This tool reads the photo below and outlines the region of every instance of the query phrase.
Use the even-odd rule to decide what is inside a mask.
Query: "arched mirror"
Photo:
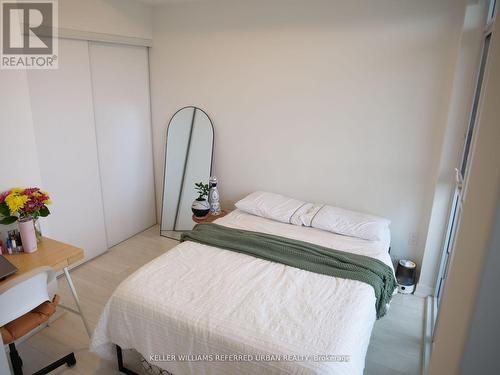
[[[186,107],[177,111],[172,117],[168,125],[166,142],[164,184],[161,229],[161,234],[165,236],[178,239],[183,231],[191,230],[195,224],[192,219],[191,205],[196,198],[195,183],[202,182],[207,183],[211,175],[212,165],[214,131],[212,122],[204,111],[196,107]]]

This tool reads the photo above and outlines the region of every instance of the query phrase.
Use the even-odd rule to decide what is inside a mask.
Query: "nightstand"
[[[193,221],[199,224],[204,223],[211,223],[216,220],[223,217],[229,213],[231,211],[227,210],[221,210],[221,214],[217,215],[217,216],[209,214],[206,216],[202,218],[198,218],[193,215],[192,218]]]

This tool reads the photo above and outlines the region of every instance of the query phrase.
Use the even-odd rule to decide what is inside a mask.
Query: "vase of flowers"
[[[23,249],[26,253],[31,253],[37,251],[37,238],[34,226],[34,222],[33,218],[29,217],[18,218],[18,226],[21,238]]]
[[[36,251],[37,247],[36,245],[42,238],[40,227],[38,221],[38,217],[45,217],[49,215],[50,211],[47,206],[51,203],[49,194],[36,188],[14,188],[0,194],[0,224],[8,225],[17,221],[18,224],[24,251],[29,252]]]
[[[37,217],[33,219],[34,221],[34,226],[35,234],[37,239],[37,243],[40,243],[42,240],[42,232],[40,222],[38,217]]]
[[[210,210],[210,206],[207,199],[209,191],[209,185],[202,182],[198,182],[200,183],[195,183],[195,190],[197,191],[198,197],[193,203],[191,208],[193,213],[195,217],[200,218],[207,216]]]

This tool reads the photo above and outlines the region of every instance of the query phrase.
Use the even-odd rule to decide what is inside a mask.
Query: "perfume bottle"
[[[216,177],[212,176],[209,180],[209,188],[210,188],[209,192],[210,214],[216,216],[221,214],[221,208],[219,200],[219,194],[217,186],[218,181]]]

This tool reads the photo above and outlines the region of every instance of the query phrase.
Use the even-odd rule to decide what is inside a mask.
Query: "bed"
[[[106,305],[91,341],[91,350],[104,358],[115,359],[115,344],[124,349],[135,349],[149,362],[176,375],[193,374],[362,374],[373,325],[376,319],[374,288],[362,282],[318,274],[223,249],[188,241],[180,244],[144,266],[121,283]],[[236,210],[214,223],[227,227],[277,235],[375,258],[393,268],[389,254],[390,233],[388,228],[381,241],[370,241],[336,234],[313,228],[282,223]]]

